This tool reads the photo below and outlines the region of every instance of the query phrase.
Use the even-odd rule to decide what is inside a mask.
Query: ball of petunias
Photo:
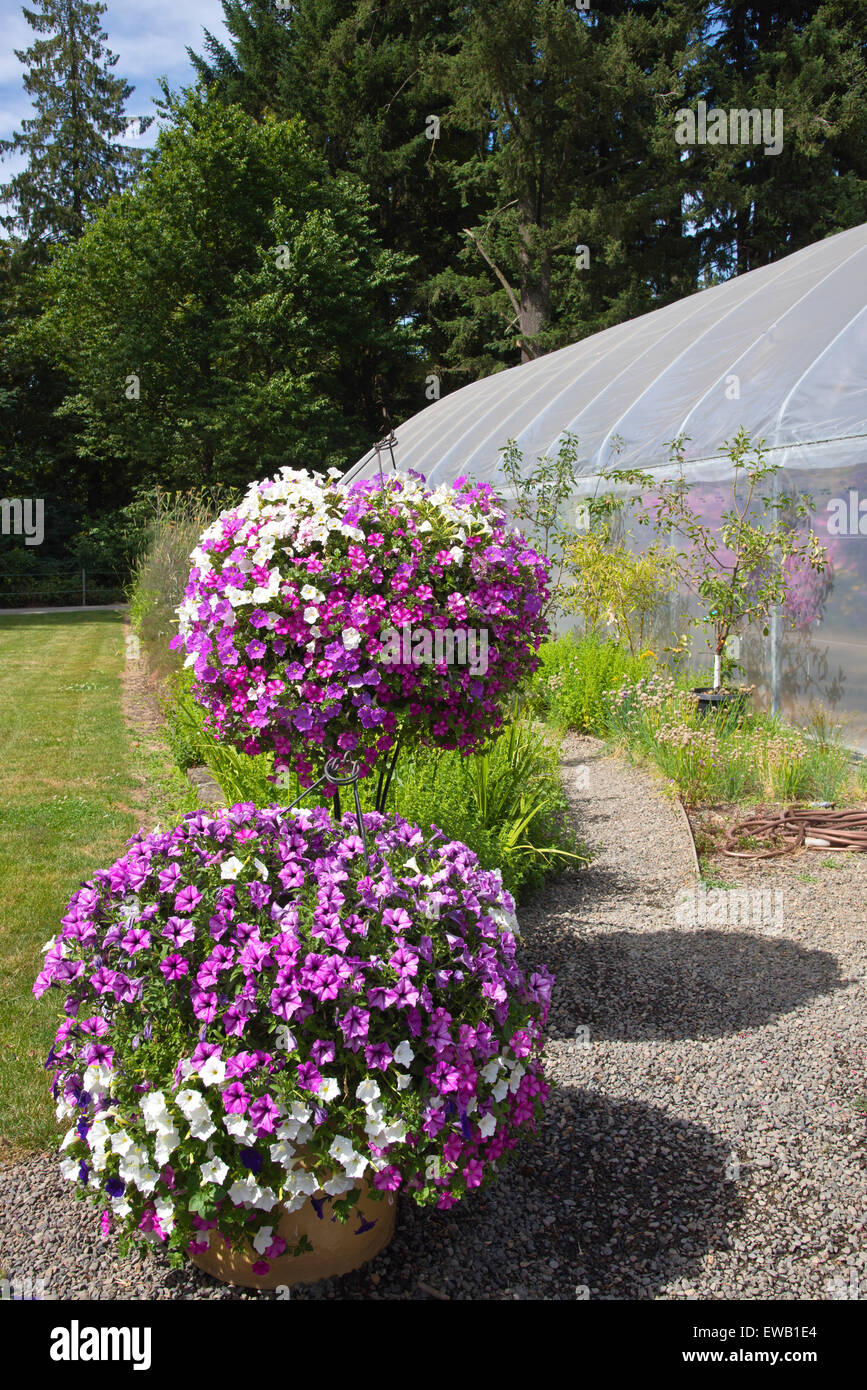
[[[274,753],[275,777],[293,767],[306,787],[329,756],[352,757],[364,777],[394,743],[398,727],[423,742],[470,752],[480,750],[501,725],[508,694],[538,665],[537,650],[548,629],[543,614],[548,596],[548,564],[507,521],[504,507],[487,484],[474,485],[462,478],[432,491],[419,474],[393,475],[343,486],[335,469],[327,478],[285,468],[272,479],[252,485],[242,504],[221,514],[192,553],[193,564],[173,643],[194,673],[194,697],[207,709],[207,728],[249,754]]]
[[[93,1198],[110,1228],[136,1243],[165,1243],[176,1260],[204,1248],[215,1226],[235,1245],[249,1237],[265,1265],[274,1253],[275,1205],[296,1210],[321,1190],[349,1209],[349,1192],[365,1178],[377,1196],[406,1191],[420,1203],[447,1207],[490,1180],[502,1157],[535,1122],[547,1092],[539,1055],[553,978],[542,968],[525,977],[517,957],[515,906],[496,872],[482,870],[470,849],[435,832],[429,838],[397,816],[365,815],[370,867],[353,817],[336,824],[325,809],[292,811],[243,803],[215,814],[192,812],[176,828],[133,837],[124,856],[75,892],[33,991],[59,990],[65,1009],[48,1061],[59,1120],[66,1122],[61,1171]]]

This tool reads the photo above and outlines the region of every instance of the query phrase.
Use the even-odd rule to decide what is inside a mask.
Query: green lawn
[[[125,652],[121,612],[0,617],[0,1032],[0,1153],[7,1157],[54,1143],[58,1131],[43,1064],[62,1010],[61,994],[52,990],[38,1002],[30,991],[42,961],[41,947],[58,929],[67,900],[83,880],[121,854],[126,840],[152,813],[188,809],[192,804],[165,770],[153,746],[127,732],[121,710],[121,681]],[[146,809],[136,804],[136,793],[145,777],[157,790]]]

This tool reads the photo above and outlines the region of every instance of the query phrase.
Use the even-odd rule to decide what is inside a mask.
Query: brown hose
[[[855,852],[867,852],[867,811],[848,811],[787,808],[784,812],[758,814],[739,822],[729,829],[721,853],[730,857],[747,860],[777,857],[801,848],[826,850],[833,849]],[[774,849],[747,851],[733,849],[734,843],[745,836],[773,841],[782,839],[782,847]],[[806,844],[807,837],[821,840],[822,844]]]

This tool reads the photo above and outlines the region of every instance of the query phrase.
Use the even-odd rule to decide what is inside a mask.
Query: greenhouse
[[[863,620],[867,573],[867,223],[830,237],[770,265],[719,284],[543,357],[474,382],[437,401],[396,428],[392,451],[370,451],[347,477],[372,476],[380,466],[417,471],[436,484],[464,474],[503,488],[502,447],[513,438],[527,463],[555,454],[565,435],[577,436],[580,454],[576,496],[595,494],[605,468],[658,470],[661,478],[670,467],[670,442],[678,436],[686,440],[682,456],[694,510],[710,521],[717,515],[732,472],[723,446],[741,427],[780,468],[773,485],[784,493],[806,493],[815,504],[810,525],[827,551],[826,571],[809,585],[794,585],[784,612],[773,616],[768,637],[754,631],[746,639],[740,660],[760,699],[792,716],[812,705],[825,706],[843,721],[848,744],[867,753],[867,640]]]

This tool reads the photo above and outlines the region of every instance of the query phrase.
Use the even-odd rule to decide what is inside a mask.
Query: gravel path
[[[557,975],[546,1056],[554,1089],[543,1124],[499,1185],[447,1213],[419,1210],[402,1198],[396,1239],[371,1265],[353,1275],[292,1291],[292,1299],[867,1299],[865,1119],[854,1103],[866,1095],[864,979],[867,936],[867,856],[837,856],[844,868],[824,868],[818,856],[719,869],[728,886],[758,894],[753,922],[737,921],[726,892],[706,899],[708,920],[689,925],[679,894],[696,892],[690,845],[683,822],[647,776],[604,754],[598,741],[571,736],[564,745],[564,769],[577,824],[597,855],[590,870],[561,877],[524,904],[520,915],[528,964],[545,961]],[[100,1243],[90,1208],[74,1200],[50,1155],[29,1159],[2,1174],[0,1261],[8,1275],[43,1277],[48,1297],[80,1299],[274,1298],[220,1285],[191,1267],[171,1272],[162,1258],[120,1260],[111,1243]]]

